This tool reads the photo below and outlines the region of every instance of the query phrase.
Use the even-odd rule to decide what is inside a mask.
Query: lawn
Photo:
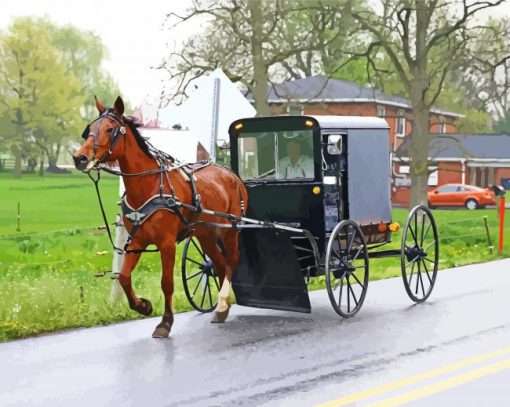
[[[0,174],[0,341],[73,327],[90,326],[137,318],[138,314],[130,310],[124,300],[119,304],[112,305],[109,301],[111,260],[110,245],[103,230],[96,230],[102,222],[92,182],[80,172],[68,175],[26,176],[21,180],[13,180],[8,174]],[[497,220],[494,208],[476,211],[456,210],[434,210],[441,238],[440,267],[445,268],[499,258],[498,254],[489,254],[482,216],[487,216],[494,244],[496,244]],[[158,254],[145,254],[133,276],[137,293],[152,300],[156,315],[163,311],[163,300],[160,288],[160,263]],[[109,217],[113,221],[118,209],[118,179],[106,175],[101,182],[104,200]],[[370,273],[373,280],[400,275],[399,259],[376,259],[371,262]],[[179,268],[181,247],[179,246],[176,261],[174,308],[178,312],[191,309],[183,293]],[[403,227],[407,214],[407,209],[394,209],[394,217]],[[18,201],[21,207],[21,231],[17,232],[16,210]],[[510,257],[510,227],[506,226],[506,255]],[[324,288],[323,278],[312,280],[311,289]],[[400,233],[396,233],[392,246],[399,247]]]

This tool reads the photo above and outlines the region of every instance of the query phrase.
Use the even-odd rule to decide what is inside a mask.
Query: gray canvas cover
[[[363,225],[391,221],[390,175],[389,133],[388,129],[350,129],[347,136],[347,149],[349,218]]]

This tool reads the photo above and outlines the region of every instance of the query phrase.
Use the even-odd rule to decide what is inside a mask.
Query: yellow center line
[[[467,367],[471,366],[475,364],[493,359],[506,354],[510,354],[510,347],[506,347],[498,350],[480,355],[442,367],[428,371],[412,376],[393,382],[362,391],[334,400],[321,404],[317,407],[326,407],[341,406],[379,395],[385,393],[413,384]]]
[[[447,379],[443,381],[426,386],[382,401],[370,404],[371,407],[386,407],[395,406],[443,391],[479,378],[510,368],[510,359],[485,367],[481,368]]]

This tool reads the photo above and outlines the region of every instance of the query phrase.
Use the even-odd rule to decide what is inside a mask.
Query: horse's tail
[[[240,179],[238,181],[238,190],[240,201],[241,215],[243,218],[246,214],[248,201],[248,196],[246,188]]]
[[[240,216],[245,216],[247,212],[248,204],[248,194],[245,186],[243,182],[239,176],[235,172],[228,168],[214,164],[216,166],[229,173],[230,173],[233,178],[234,183],[237,190],[239,198]],[[232,214],[233,206],[231,202],[229,210]]]

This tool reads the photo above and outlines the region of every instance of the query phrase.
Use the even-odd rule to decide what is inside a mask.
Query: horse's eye
[[[106,132],[111,133],[113,130],[113,128],[110,128],[106,130],[108,131]]]

